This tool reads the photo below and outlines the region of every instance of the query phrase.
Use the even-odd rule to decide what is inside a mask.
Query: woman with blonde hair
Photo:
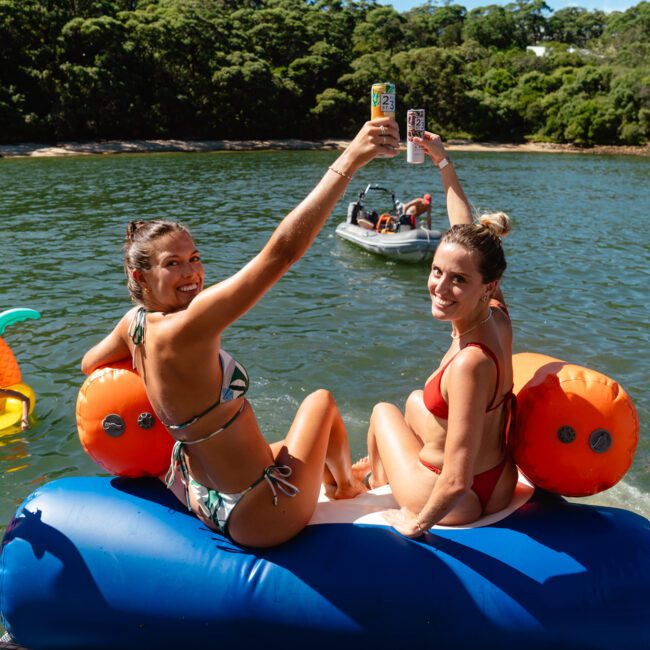
[[[384,516],[393,527],[406,536],[417,537],[435,524],[452,525],[467,524],[505,507],[510,503],[517,481],[516,468],[506,449],[506,435],[513,407],[512,327],[498,282],[507,266],[500,239],[510,231],[510,221],[504,213],[481,216],[476,224],[472,219],[470,206],[439,136],[428,132],[418,140],[440,172],[446,197],[450,228],[443,236],[434,256],[428,283],[432,314],[436,320],[450,323],[452,344],[422,390],[416,390],[408,397],[404,414],[393,404],[381,403],[376,405],[371,416],[368,433],[368,456],[352,466],[355,474],[372,488],[389,483],[401,510],[388,510]]]

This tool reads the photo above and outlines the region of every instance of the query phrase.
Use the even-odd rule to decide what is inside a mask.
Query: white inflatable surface
[[[327,497],[323,488],[314,514],[309,525],[343,523],[382,525],[388,526],[381,513],[386,510],[399,507],[392,494],[389,485],[371,490],[352,499],[340,500],[332,500]],[[505,508],[495,513],[483,516],[475,522],[464,526],[449,526],[435,525],[432,529],[453,529],[478,528],[493,524],[504,519],[529,501],[534,492],[534,488],[520,472],[518,482],[511,503]]]

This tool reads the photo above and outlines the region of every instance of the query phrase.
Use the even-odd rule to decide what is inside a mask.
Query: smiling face
[[[133,277],[142,287],[144,291],[145,306],[150,310],[168,312],[184,309],[203,288],[204,278],[204,270],[199,253],[190,235],[185,232],[172,232],[156,240],[149,258],[150,268],[145,270],[133,270]]]
[[[438,247],[435,254],[430,275],[428,281],[428,287],[432,302],[432,314],[436,319],[446,321],[472,321],[478,314],[484,310],[486,303],[483,299],[485,295],[490,295],[496,289],[496,282],[484,283],[479,267],[478,253],[467,249],[457,244],[443,242]]]

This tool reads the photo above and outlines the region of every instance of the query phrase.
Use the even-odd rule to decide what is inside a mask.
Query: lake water
[[[102,473],[78,444],[74,404],[83,379],[78,367],[83,353],[106,333],[130,305],[121,268],[121,246],[125,223],[132,218],[180,218],[190,226],[204,258],[208,282],[222,280],[257,252],[280,218],[307,193],[337,154],[333,152],[270,152],[260,153],[168,154],[42,159],[8,159],[0,161],[0,256],[4,277],[0,310],[23,306],[39,310],[43,319],[15,324],[3,334],[20,362],[23,378],[37,393],[34,425],[26,432],[0,436],[0,529],[4,527],[21,501],[41,484],[59,477]],[[470,200],[479,208],[504,210],[514,219],[514,233],[505,241],[509,265],[503,284],[514,322],[516,351],[538,351],[599,370],[620,382],[635,402],[641,420],[641,439],[632,468],[620,484],[588,501],[619,506],[650,516],[649,343],[650,159],[580,155],[458,152],[453,156]],[[344,218],[347,204],[367,182],[386,182],[403,201],[428,191],[434,195],[434,222],[442,227],[446,220],[439,177],[429,166],[410,166],[401,159],[375,162],[360,172],[307,256],[249,314],[224,334],[224,347],[246,366],[252,378],[251,401],[270,441],[284,435],[302,398],[317,387],[330,387],[345,417],[354,457],[364,454],[368,416],[375,401],[403,402],[410,390],[422,386],[450,342],[448,326],[433,321],[426,286],[428,265],[400,266],[366,253],[335,237],[335,226]]]

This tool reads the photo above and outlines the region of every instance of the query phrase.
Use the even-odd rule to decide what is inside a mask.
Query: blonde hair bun
[[[506,236],[511,230],[511,221],[507,214],[503,212],[496,212],[492,213],[486,213],[479,216],[478,223],[491,231],[496,236],[502,238]]]

